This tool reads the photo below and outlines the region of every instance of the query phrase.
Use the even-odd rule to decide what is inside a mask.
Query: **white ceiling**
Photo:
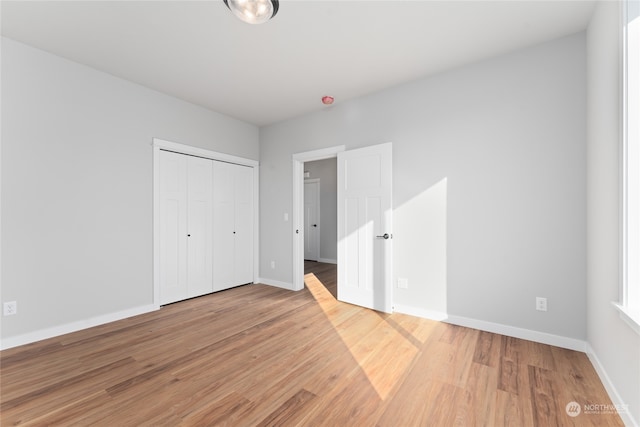
[[[4,1],[1,6],[2,34],[8,37],[224,114],[261,126],[324,108],[319,100],[326,94],[335,96],[337,103],[444,70],[584,30],[594,8],[594,2],[572,1],[481,1],[282,0],[276,18],[262,25],[249,25],[238,20],[220,0],[192,1]]]

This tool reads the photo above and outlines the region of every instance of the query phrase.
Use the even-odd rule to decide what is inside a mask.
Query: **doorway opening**
[[[305,163],[329,159],[336,159],[339,152],[345,151],[345,146],[336,146],[324,149],[294,154],[293,157],[293,201],[292,224],[294,232],[293,235],[293,257],[292,261],[293,269],[293,280],[294,290],[301,290],[304,288],[305,258],[305,253],[304,249],[305,243],[305,207],[304,198],[305,176]],[[337,222],[337,213],[334,214]],[[319,256],[319,261],[323,258]]]
[[[312,273],[324,285],[332,296],[337,300],[337,253],[338,249],[337,234],[337,158],[328,158],[304,163],[304,232],[303,236],[304,246],[304,275],[306,280]]]

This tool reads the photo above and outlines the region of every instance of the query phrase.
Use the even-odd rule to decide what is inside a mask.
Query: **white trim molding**
[[[319,257],[318,262],[325,263],[333,264],[337,264],[337,260],[336,259],[320,258]]]
[[[394,312],[405,314],[413,316],[427,319],[437,321],[445,321],[448,317],[447,313],[437,311],[429,310],[408,306],[398,304],[394,304],[393,311]]]
[[[74,332],[136,316],[142,314],[148,313],[160,309],[155,305],[146,305],[113,313],[97,316],[82,320],[53,327],[47,328],[24,334],[3,339],[0,345],[0,350],[4,350],[15,347],[39,341]]]
[[[475,319],[460,316],[450,315],[446,313],[405,306],[395,304],[394,311],[396,312],[457,325],[527,340],[583,352],[587,350],[587,341],[517,327]]]
[[[547,333],[523,328],[474,319],[458,316],[453,316],[449,315],[447,319],[443,320],[444,322],[456,325],[463,326],[508,336],[564,348],[584,352],[586,352],[587,346],[586,341]]]
[[[640,310],[634,311],[628,307],[627,307],[616,302],[611,302],[614,306],[619,312],[621,319],[629,325],[636,333],[640,335]]]
[[[257,280],[257,284],[262,284],[266,285],[280,288],[288,290],[294,291],[294,285],[291,283],[276,280],[264,278],[258,278]]]
[[[337,157],[337,154],[346,150],[346,145],[341,145],[339,146],[327,147],[327,148],[292,154],[293,160],[299,161],[303,163]]]
[[[178,143],[157,138],[153,138],[152,147],[168,151],[211,159],[231,163],[253,167],[260,165],[258,161],[254,160],[222,153]]]
[[[587,343],[586,353],[608,394],[613,404],[621,408],[628,408],[627,404],[624,403],[613,383],[604,368],[591,345]],[[634,420],[629,410],[618,411],[618,414],[621,418],[626,426],[634,426],[638,427],[638,421]]]
[[[622,60],[621,73],[621,124],[622,146],[620,152],[620,218],[622,226],[620,230],[620,249],[621,253],[619,301],[613,302],[621,317],[636,333],[640,334],[640,265],[638,260],[640,253],[640,241],[639,237],[640,225],[639,215],[640,211],[640,199],[638,195],[640,187],[640,172],[637,160],[640,153],[640,126],[637,119],[640,108],[640,79],[637,74],[640,67],[639,43],[640,27],[640,3],[636,1],[621,2],[620,14],[621,20],[621,56]]]

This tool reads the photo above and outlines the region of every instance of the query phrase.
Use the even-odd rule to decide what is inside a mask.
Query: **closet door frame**
[[[160,177],[159,170],[161,150],[169,151],[181,154],[189,155],[246,166],[253,167],[253,245],[253,279],[254,283],[258,282],[259,260],[259,166],[258,161],[208,150],[157,138],[153,138],[152,146],[153,150],[153,304],[157,310],[160,306],[160,188]]]

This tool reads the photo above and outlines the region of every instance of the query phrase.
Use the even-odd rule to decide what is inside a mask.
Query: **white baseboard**
[[[93,327],[157,310],[160,307],[152,304],[133,308],[90,318],[57,326],[39,330],[32,332],[3,339],[0,344],[0,350],[3,350],[27,344]]]
[[[318,262],[324,263],[337,264],[337,260],[335,259],[320,258],[319,257]]]
[[[292,283],[284,282],[276,280],[263,278],[258,278],[258,283],[281,288],[289,290],[295,290],[293,285]]]
[[[586,341],[576,339],[547,333],[485,321],[463,317],[450,315],[444,321],[455,325],[464,326],[485,331],[541,343],[583,352],[586,352],[587,346]]]
[[[392,311],[400,313],[437,321],[445,321],[448,317],[447,313],[442,312],[430,310],[395,304]]]
[[[594,350],[588,342],[587,345],[587,355],[605,388],[613,404],[621,407],[625,407],[625,404],[619,394],[596,354]],[[638,427],[639,425],[628,410],[626,411],[619,411],[618,413],[625,425],[629,427],[633,426]]]
[[[537,342],[578,351],[586,352],[587,348],[587,343],[581,340],[560,336],[542,332],[511,326],[448,314],[443,312],[432,311],[399,305],[395,305],[394,311],[415,316],[448,323],[480,330]]]

